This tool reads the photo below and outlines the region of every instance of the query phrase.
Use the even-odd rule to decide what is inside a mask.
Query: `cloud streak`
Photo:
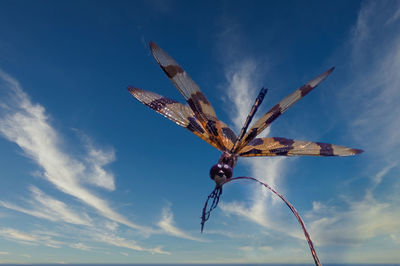
[[[26,242],[35,242],[38,240],[35,237],[25,233],[19,231],[11,228],[4,228],[0,230],[0,235],[4,236],[11,239]]]
[[[231,57],[232,58],[242,58],[241,61],[226,62],[225,73],[226,85],[229,99],[233,103],[233,107],[230,112],[232,121],[237,132],[239,132],[246,118],[257,95],[256,88],[261,87],[258,83],[259,70],[256,60],[249,58],[243,59],[243,56]],[[225,213],[237,215],[256,223],[265,227],[276,227],[272,221],[267,217],[271,217],[269,213],[273,211],[273,205],[278,200],[267,191],[262,189],[257,185],[252,189],[251,196],[252,194],[250,207],[246,204],[239,202],[227,203],[223,202],[219,205]],[[252,175],[253,176],[269,184],[273,187],[277,187],[278,179],[282,177],[282,170],[284,162],[284,158],[241,158],[246,164],[250,166]],[[270,132],[270,128],[266,128],[261,135],[262,137],[267,136]],[[234,46],[226,49],[233,54]],[[256,114],[255,121],[260,114]]]
[[[18,82],[3,72],[0,72],[0,77],[5,86],[10,90],[12,95],[7,103],[2,105],[2,110],[3,114],[0,120],[0,133],[8,140],[16,143],[24,152],[29,157],[42,167],[44,178],[53,184],[59,190],[80,200],[84,203],[92,207],[105,217],[135,229],[151,231],[149,227],[139,225],[130,221],[120,214],[114,211],[105,200],[98,197],[82,186],[81,182],[89,176],[93,183],[109,189],[113,189],[113,180],[112,175],[107,173],[102,167],[113,159],[113,155],[108,154],[100,150],[90,149],[87,160],[90,164],[86,165],[82,162],[74,160],[66,153],[61,150],[60,145],[61,141],[58,134],[49,123],[44,107],[38,104],[33,104],[26,93],[22,89]],[[91,168],[94,172],[88,172],[87,168]],[[96,175],[96,179],[92,178]]]
[[[159,220],[158,225],[162,230],[163,232],[169,235],[181,238],[197,241],[204,241],[204,240],[192,236],[186,232],[185,232],[174,225],[174,217],[169,205],[163,209],[162,212],[162,217],[160,221]]]
[[[398,150],[400,146],[400,117],[396,114],[400,112],[398,101],[400,97],[400,78],[399,74],[400,64],[400,39],[399,22],[400,6],[399,2],[382,3],[369,1],[364,3],[359,13],[357,22],[353,29],[351,37],[351,72],[353,81],[342,91],[340,102],[343,102],[343,109],[346,113],[351,112],[353,118],[350,124],[355,137],[365,148],[366,152],[378,153],[384,161],[389,162],[398,161],[397,153],[389,153],[388,150]],[[347,96],[351,90],[352,97]]]
[[[160,229],[136,224],[114,210],[107,201],[99,197],[89,190],[86,186],[93,185],[111,191],[115,189],[115,177],[103,167],[115,160],[115,153],[113,149],[104,150],[96,147],[87,135],[77,131],[87,150],[87,154],[78,160],[63,150],[60,135],[51,125],[44,107],[39,104],[32,103],[29,97],[22,89],[17,81],[0,70],[0,85],[9,94],[0,105],[0,134],[8,140],[15,143],[23,150],[24,154],[38,164],[42,170],[39,176],[50,182],[58,190],[79,200],[86,205],[95,209],[99,215],[109,220],[94,219],[84,212],[79,211],[47,194],[37,187],[30,185],[31,199],[25,200],[26,206],[0,200],[0,206],[15,211],[54,222],[61,222],[76,226],[84,226],[86,234],[77,229],[80,235],[85,235],[93,241],[100,242],[127,249],[167,255],[171,254],[160,247],[148,248],[140,246],[136,241],[124,238],[117,235],[118,224],[122,224],[134,229],[147,236],[153,234],[164,234],[180,238],[197,241],[202,241],[201,239],[194,237],[175,226],[172,212],[169,207],[163,209],[161,219],[157,224]],[[2,230],[2,235],[10,239],[25,236],[27,243],[30,236],[13,229]],[[83,243],[84,242],[76,242],[63,244],[72,248],[90,251],[94,248]],[[42,243],[42,242],[31,239],[31,243]],[[101,230],[96,228],[102,223]]]
[[[353,28],[349,39],[351,46],[350,66],[348,70],[351,74],[351,81],[340,90],[338,102],[342,104],[341,108],[345,114],[352,113],[351,117],[348,121],[354,137],[366,151],[365,155],[370,162],[365,166],[366,170],[364,174],[368,186],[362,190],[361,197],[357,198],[352,194],[343,192],[339,194],[342,204],[315,202],[313,209],[309,212],[308,217],[312,221],[309,226],[317,245],[346,246],[346,259],[355,262],[361,262],[360,257],[371,262],[389,262],[398,261],[399,257],[396,252],[389,251],[399,244],[396,240],[400,233],[400,212],[398,196],[398,192],[395,188],[400,186],[397,176],[392,177],[399,165],[400,131],[400,107],[398,103],[400,96],[400,78],[399,74],[400,66],[400,4],[396,2],[380,2],[368,1],[363,3],[358,15],[357,21]],[[383,255],[380,257],[374,252],[359,251],[360,247],[372,247],[378,244]],[[348,186],[359,193],[361,189],[350,182]],[[381,244],[378,239],[386,239]]]
[[[7,227],[8,228],[0,228],[0,236],[1,236],[9,240],[15,241],[23,244],[30,245],[35,245],[39,244],[44,245],[48,247],[55,248],[59,248],[62,244],[62,242],[55,240],[50,236],[43,234],[39,232],[33,233],[28,233],[17,230],[16,229]]]
[[[0,206],[36,217],[54,222],[62,222],[86,227],[86,231],[90,232],[89,237],[95,241],[133,250],[168,255],[170,252],[163,251],[161,247],[147,248],[140,246],[136,241],[130,240],[117,236],[115,232],[120,223],[147,235],[154,233],[166,233],[185,238],[195,240],[172,225],[172,220],[164,220],[162,225],[171,232],[157,230],[148,226],[144,226],[134,223],[112,209],[108,202],[92,193],[84,185],[93,185],[110,190],[115,190],[114,176],[103,168],[116,158],[113,150],[104,151],[95,147],[88,137],[82,135],[87,145],[88,155],[79,161],[73,158],[61,148],[62,144],[59,134],[50,124],[44,107],[39,104],[32,103],[17,81],[0,70],[0,84],[9,94],[8,98],[0,104],[0,134],[8,140],[15,143],[23,150],[24,154],[38,164],[42,169],[40,176],[50,182],[58,190],[79,200],[83,203],[93,208],[102,216],[112,221],[104,221],[105,227],[100,231],[96,229],[100,220],[93,221],[87,214],[72,209],[64,203],[48,195],[34,185],[30,187],[32,198],[26,201],[29,207],[24,207],[5,201],[0,201]],[[61,242],[45,241],[36,235],[24,233],[12,228],[8,228],[0,230],[0,235],[8,239],[34,244],[42,244],[58,248]],[[82,242],[65,244],[64,245],[83,250],[92,248]]]
[[[33,201],[30,201],[31,209],[27,209],[8,202],[0,201],[0,206],[40,218],[46,219],[54,222],[59,221],[79,225],[85,225],[87,226],[91,224],[91,221],[87,214],[78,215],[76,212],[68,208],[66,204],[47,195],[39,189],[37,187],[31,186],[30,189],[33,196]]]
[[[358,261],[369,252],[356,251],[361,246],[368,246],[370,241],[378,239],[389,239],[388,246],[399,243],[400,211],[397,196],[391,192],[381,195],[383,180],[399,166],[398,151],[400,147],[400,106],[397,102],[400,97],[400,78],[399,74],[400,64],[400,4],[392,2],[385,4],[377,2],[364,2],[359,14],[356,25],[353,27],[349,41],[351,45],[351,60],[347,66],[351,72],[352,81],[342,84],[338,91],[338,101],[347,118],[350,112],[349,126],[354,138],[366,152],[367,156],[375,162],[368,164],[368,177],[370,185],[364,189],[364,195],[357,199],[349,193],[340,190],[337,196],[342,201],[317,201],[313,203],[313,209],[306,214],[308,228],[314,241],[319,246],[346,246],[346,253],[345,261]],[[227,214],[233,214],[267,228],[277,230],[297,239],[305,239],[300,230],[292,224],[276,217],[277,207],[264,190],[256,187],[251,193],[251,202],[238,201],[230,203],[222,202],[219,207]],[[237,111],[231,117],[236,129],[240,129],[254,99],[255,93],[248,90],[257,87],[257,63],[253,60],[242,60],[242,62],[228,62],[225,69],[229,98]],[[254,177],[261,178],[272,186],[279,186],[278,179],[282,173],[284,161],[252,158],[245,162],[250,165]],[[337,255],[345,249],[335,250],[329,254],[320,253],[322,256],[338,262]],[[397,255],[387,253],[386,261],[390,262],[399,259]],[[382,35],[382,29],[393,34]],[[250,252],[250,248],[246,246],[241,250]],[[394,187],[399,187],[399,182],[394,181]],[[375,263],[380,261],[372,258]],[[274,217],[275,221],[268,217]]]
[[[145,248],[139,245],[138,245],[136,241],[127,239],[122,237],[120,237],[112,233],[108,233],[92,231],[90,234],[93,240],[111,245],[128,249],[136,251],[149,252],[155,254],[171,255],[170,254],[170,253],[166,251],[163,250],[162,247],[149,248]]]

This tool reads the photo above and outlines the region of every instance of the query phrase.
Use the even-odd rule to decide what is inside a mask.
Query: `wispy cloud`
[[[225,71],[225,75],[227,86],[226,90],[228,93],[229,100],[233,103],[234,108],[230,107],[231,119],[235,128],[237,132],[241,129],[253,103],[255,99],[257,93],[256,88],[258,87],[257,80],[257,65],[255,61],[251,59],[247,59],[239,62],[232,62],[226,67]],[[269,129],[266,129],[268,133]]]
[[[89,155],[86,159],[87,165],[82,161],[76,161],[60,148],[61,139],[59,135],[49,123],[45,108],[39,104],[33,104],[26,93],[22,89],[17,81],[3,72],[0,72],[0,78],[4,86],[8,88],[11,95],[8,100],[3,103],[1,107],[2,115],[0,119],[0,134],[10,141],[14,142],[23,150],[25,154],[36,162],[43,170],[43,176],[59,190],[76,198],[95,209],[102,215],[110,219],[135,229],[151,231],[149,227],[139,225],[130,221],[120,214],[114,211],[106,201],[93,194],[87,189],[83,187],[81,183],[88,178],[91,182],[103,187],[110,189],[114,187],[112,175],[107,173],[102,166],[113,159],[113,155],[94,148],[89,149]],[[92,169],[92,173],[87,169]]]
[[[0,72],[2,87],[6,87],[11,95],[7,101],[2,102],[0,122],[0,132],[4,137],[20,146],[26,155],[35,161],[43,170],[42,176],[55,186],[59,190],[78,199],[97,210],[101,215],[113,221],[147,233],[152,231],[151,227],[137,225],[112,209],[106,201],[98,197],[85,188],[82,183],[88,182],[109,189],[114,189],[114,177],[102,167],[114,159],[114,151],[108,152],[95,148],[92,144],[88,144],[89,155],[83,160],[76,161],[60,148],[60,136],[49,123],[44,107],[38,104],[33,104],[23,91],[18,82],[3,72]],[[47,195],[37,187],[31,186],[32,199],[31,209],[24,208],[8,202],[0,201],[1,206],[34,216],[52,221],[61,221],[73,224],[89,226],[91,222],[90,218],[85,214],[78,214],[70,209],[66,204]],[[159,247],[155,248],[144,248],[133,241],[122,238],[110,233],[96,232],[92,237],[101,242],[138,251],[144,251],[153,253],[168,254]],[[12,229],[2,229],[1,235],[9,239],[19,240],[28,243],[44,243],[34,236]],[[74,248],[84,248],[83,243],[79,245],[75,244]],[[112,228],[116,228],[116,224],[108,223]],[[56,242],[46,244],[56,247]]]
[[[396,2],[381,3],[372,1],[364,2],[359,14],[357,22],[353,29],[351,37],[352,51],[351,62],[352,82],[343,88],[340,101],[343,105],[344,112],[352,114],[351,126],[355,137],[365,148],[368,154],[379,154],[382,159],[388,161],[398,161],[397,152],[387,152],[399,150],[400,144],[400,119],[398,115],[400,108],[398,101],[400,97],[400,78],[399,74],[400,64],[400,22],[397,18],[400,11],[400,4]],[[350,90],[352,97],[348,97]],[[391,23],[387,23],[389,17]]]
[[[399,234],[400,232],[399,208],[387,203],[376,200],[369,192],[361,201],[354,201],[347,198],[349,209],[345,211],[332,209],[327,213],[314,212],[314,215],[320,214],[321,216],[309,224],[314,236],[314,240],[320,245],[350,245],[352,246],[359,245],[378,236],[387,236]]]
[[[364,196],[358,199],[350,194],[340,194],[339,198],[343,201],[343,205],[319,202],[313,202],[313,209],[306,215],[308,219],[312,221],[309,225],[310,231],[312,231],[315,242],[319,245],[330,245],[349,246],[356,247],[366,243],[376,238],[386,238],[393,241],[385,241],[386,245],[396,244],[396,236],[400,235],[400,202],[397,196],[397,191],[391,196],[378,199],[374,194],[379,194],[378,189],[378,185],[382,182],[394,165],[389,165],[384,167],[375,174],[370,176],[371,183],[364,191]],[[395,253],[386,257],[390,261]]]
[[[70,247],[81,250],[86,251],[92,250],[93,248],[94,247],[90,247],[80,242],[78,243],[74,243],[70,245]]]
[[[119,247],[140,251],[162,254],[170,254],[160,247],[150,248],[139,245],[136,241],[118,236],[119,223],[136,230],[141,234],[164,234],[191,240],[201,241],[175,226],[172,211],[168,207],[162,211],[162,218],[158,224],[161,230],[148,226],[144,226],[134,223],[112,209],[107,201],[97,196],[84,186],[93,185],[110,190],[115,190],[115,177],[103,167],[115,160],[115,154],[112,148],[106,150],[97,148],[89,137],[81,132],[77,131],[87,150],[87,154],[78,160],[62,149],[61,135],[51,126],[44,107],[39,104],[33,104],[16,80],[0,70],[0,86],[9,93],[7,100],[2,102],[0,108],[0,134],[10,141],[15,142],[23,151],[25,155],[37,163],[43,171],[38,175],[53,184],[58,190],[79,200],[83,203],[97,210],[98,214],[106,219],[92,218],[87,214],[47,194],[35,186],[30,186],[31,198],[25,199],[26,207],[6,201],[0,201],[0,206],[6,208],[40,218],[55,222],[62,222],[67,224],[84,226],[84,231],[78,228],[74,229],[79,236],[84,236],[91,241],[100,242]],[[93,249],[82,242],[58,243],[50,241],[46,244],[55,247],[62,245],[84,250]],[[32,235],[25,234],[14,229],[7,229],[1,234],[9,238],[25,237],[27,243]],[[39,239],[31,239],[32,243],[45,243]],[[57,238],[66,238],[62,235]]]
[[[158,223],[158,225],[162,230],[165,233],[173,236],[191,240],[200,241],[205,241],[201,239],[194,237],[188,233],[180,229],[174,225],[174,219],[170,204],[169,205],[162,209],[162,215],[161,219]]]
[[[270,246],[260,246],[256,247],[250,246],[243,246],[239,247],[240,250],[248,252],[255,251],[255,250],[263,252],[269,252],[273,250],[274,248]]]
[[[0,235],[5,236],[3,237],[10,238],[15,240],[19,240],[25,242],[35,242],[38,240],[34,236],[27,234],[11,228],[2,228],[4,229],[0,229]]]
[[[19,242],[20,243],[30,245],[35,245],[39,244],[50,247],[54,248],[58,248],[61,246],[62,242],[53,239],[52,237],[45,234],[41,234],[40,232],[34,232],[28,233],[12,228],[7,227],[9,228],[0,228],[0,236],[4,237],[6,239]]]
[[[350,66],[348,70],[351,74],[351,81],[342,88],[339,101],[345,114],[351,113],[351,117],[348,121],[354,137],[366,151],[365,155],[370,161],[365,167],[364,180],[368,185],[362,188],[348,186],[352,189],[348,192],[343,191],[338,195],[343,204],[334,204],[330,202],[314,202],[313,210],[309,212],[311,222],[309,227],[317,244],[346,246],[346,249],[353,248],[346,258],[355,262],[360,261],[360,257],[366,258],[371,262],[390,262],[398,260],[398,253],[390,250],[397,245],[396,237],[400,235],[400,212],[397,188],[400,184],[397,178],[390,178],[400,165],[399,157],[400,139],[400,107],[398,103],[400,96],[400,23],[399,19],[400,7],[399,2],[387,2],[365,1],[360,9],[356,24],[353,28],[350,38],[351,48]],[[381,239],[386,239],[378,244],[383,255],[379,256],[374,252],[357,251],[360,247],[373,246]],[[362,196],[357,198],[350,193],[355,190]]]
[[[233,108],[230,112],[232,121],[237,132],[241,129],[245,120],[258,93],[257,88],[260,88],[259,81],[259,68],[256,60],[251,58],[245,58],[245,56],[229,57],[227,58],[240,58],[240,61],[234,61],[226,62],[225,72],[226,84],[224,84],[228,93],[229,100],[233,103]],[[275,199],[269,192],[264,190],[256,185],[252,193],[251,205],[240,202],[226,203],[224,202],[220,204],[221,209],[228,214],[235,214],[255,222],[260,225],[268,227],[272,226],[268,213],[271,211],[271,205],[274,205]],[[251,175],[275,187],[282,176],[283,158],[251,158],[250,160],[242,159],[251,169]],[[269,134],[271,128],[267,128],[262,134],[263,137]],[[235,47],[229,47],[228,52],[236,54],[233,51]],[[254,120],[258,119],[255,116]]]
[[[365,195],[358,199],[343,190],[337,196],[341,201],[314,202],[313,207],[306,216],[308,228],[317,246],[325,245],[350,247],[354,250],[369,241],[383,238],[389,240],[388,245],[397,244],[400,234],[400,209],[396,195],[386,194],[386,197],[380,195],[380,186],[387,175],[399,166],[398,151],[400,147],[400,119],[398,115],[400,106],[397,102],[400,97],[400,32],[399,22],[400,6],[397,2],[383,3],[370,1],[364,2],[349,40],[352,50],[349,65],[352,81],[347,84],[341,84],[340,94],[338,102],[343,104],[341,110],[352,116],[348,121],[354,137],[361,147],[367,151],[365,156],[375,157],[372,164],[367,165],[370,184],[364,191]],[[239,201],[229,203],[221,202],[221,209],[227,214],[233,214],[267,228],[284,232],[286,235],[300,239],[305,239],[301,231],[281,219],[273,220],[269,217],[276,219],[274,202],[266,193],[256,185],[249,202]],[[237,112],[232,114],[232,120],[237,130],[241,127],[256,94],[252,89],[257,88],[257,64],[255,60],[244,60],[241,56],[241,62],[229,62],[226,66],[225,71],[229,96]],[[260,178],[281,190],[279,179],[282,175],[285,161],[265,159],[252,158],[245,162],[250,165],[254,177]],[[365,253],[354,252],[346,257],[350,261],[361,261],[355,257]],[[247,252],[254,252],[254,247],[244,245],[241,250]],[[331,255],[321,254],[335,261],[336,251]],[[396,255],[388,254],[389,261],[393,261]],[[393,34],[381,34],[383,28]]]
[[[222,230],[207,230],[207,234],[214,234],[219,235],[230,238],[235,239],[235,238],[239,239],[248,238],[253,238],[254,236],[249,234],[239,233],[234,231]]]
[[[86,163],[86,170],[83,176],[85,177],[84,181],[88,183],[111,191],[115,190],[115,178],[113,174],[103,168],[115,160],[115,152],[112,148],[104,149],[100,149],[95,146],[90,138],[82,132],[78,130],[76,130],[84,143],[86,144],[87,154],[85,159]]]
[[[382,182],[383,178],[387,175],[389,171],[397,166],[397,164],[396,163],[392,163],[386,166],[376,174],[377,175],[372,176],[372,186],[367,190],[370,192],[374,189]]]
[[[161,246],[160,247],[150,248],[145,248],[140,245],[138,245],[136,241],[127,239],[123,237],[120,237],[112,233],[97,232],[93,232],[91,233],[93,240],[111,245],[128,249],[136,251],[143,251],[158,254],[170,255],[170,253],[166,251],[163,250]]]
[[[31,209],[27,209],[8,202],[0,201],[0,206],[13,210],[37,217],[49,220],[54,222],[57,221],[61,221],[73,224],[84,225],[90,225],[90,219],[86,213],[80,215],[75,211],[71,210],[66,204],[47,195],[36,187],[32,186],[30,188],[34,200],[30,201],[30,205]]]

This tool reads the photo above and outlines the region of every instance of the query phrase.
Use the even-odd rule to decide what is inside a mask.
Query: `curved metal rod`
[[[270,186],[267,184],[255,178],[251,177],[235,177],[237,178],[232,178],[227,180],[223,185],[224,185],[230,182],[243,179],[248,180],[252,180],[257,182],[264,186],[270,190],[284,201],[286,205],[290,208],[292,212],[296,217],[301,226],[309,246],[312,255],[315,263],[315,265],[319,266],[323,265],[320,262],[316,252],[312,241],[308,233],[304,223],[299,214],[292,204],[288,201],[279,193]]]

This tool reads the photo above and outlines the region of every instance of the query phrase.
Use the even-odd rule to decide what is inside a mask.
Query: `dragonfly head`
[[[210,170],[210,178],[215,181],[217,185],[220,185],[232,177],[232,168],[227,164],[218,163],[218,164],[213,165]]]

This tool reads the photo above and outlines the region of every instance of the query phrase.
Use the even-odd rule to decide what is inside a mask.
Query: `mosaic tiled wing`
[[[363,152],[362,150],[350,148],[342,146],[324,143],[296,140],[289,139],[276,137],[270,138],[257,138],[253,139],[249,144],[240,151],[239,155],[244,157],[263,156],[295,156],[299,155],[322,156],[349,156],[357,154]]]
[[[220,150],[226,151],[232,149],[233,145],[236,140],[236,136],[233,131],[217,118],[216,114],[212,106],[208,100],[197,85],[176,61],[156,44],[154,42],[150,42],[150,48],[153,56],[159,65],[184,98],[193,111],[195,116],[209,134],[210,138],[215,142]]]
[[[306,95],[325,79],[335,68],[332,68],[318,76],[301,87],[275,105],[271,109],[255,122],[253,126],[251,127],[240,141],[240,143],[235,145],[234,153],[240,153],[242,148],[243,148],[258,135],[266,128],[277,118],[289,108]]]

